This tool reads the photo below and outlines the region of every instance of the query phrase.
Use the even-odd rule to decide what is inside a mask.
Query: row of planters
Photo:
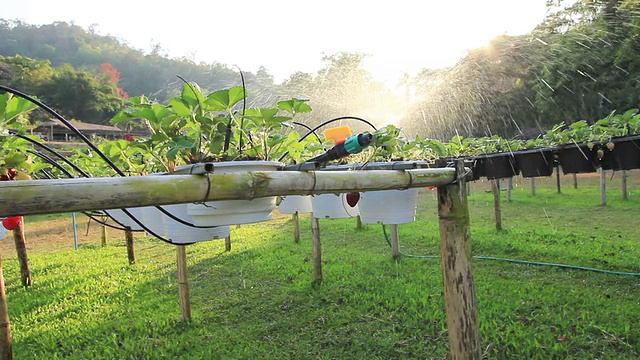
[[[131,175],[167,174],[184,165],[214,162],[217,172],[247,170],[241,164],[252,166],[249,170],[281,170],[285,163],[300,163],[325,151],[330,144],[317,136],[303,136],[289,128],[296,116],[312,111],[305,100],[293,99],[278,102],[272,107],[244,109],[247,93],[243,87],[234,87],[206,94],[195,83],[185,83],[180,94],[165,105],[157,103],[143,96],[131,98],[131,105],[111,119],[112,124],[142,124],[152,135],[99,143],[101,155],[116,164],[123,171]],[[360,164],[419,162],[421,167],[434,165],[441,159],[464,158],[473,162],[474,177],[503,178],[521,174],[526,177],[549,176],[554,166],[560,163],[565,173],[590,172],[599,167],[616,170],[640,168],[638,138],[634,134],[640,131],[640,116],[634,108],[621,115],[612,115],[589,126],[584,120],[567,126],[560,124],[538,139],[524,141],[506,140],[497,136],[481,138],[464,138],[457,135],[446,144],[433,139],[408,138],[401,135],[400,129],[391,125],[372,131],[372,145],[362,151],[329,165],[344,164],[349,169],[365,169]],[[139,210],[115,210],[107,212],[122,225],[168,237],[173,243],[184,243],[228,236],[228,226],[267,220],[276,205],[275,197],[250,201],[233,201],[151,207],[133,217],[128,215]],[[70,162],[94,168],[86,172],[91,176],[105,176],[104,167],[96,167],[95,154],[80,151]],[[344,195],[317,196],[312,198],[339,199],[348,216],[358,215],[356,204],[349,204]],[[65,169],[72,172],[67,164],[47,169],[50,177],[62,176]],[[372,198],[379,203],[387,203],[374,196],[384,192],[362,193],[362,201]],[[162,218],[166,222],[156,225],[149,225],[153,218]],[[341,217],[314,210],[318,217]],[[372,222],[406,222],[402,220],[376,220]],[[195,231],[201,231],[202,235],[195,235]],[[374,205],[365,208],[380,208]]]

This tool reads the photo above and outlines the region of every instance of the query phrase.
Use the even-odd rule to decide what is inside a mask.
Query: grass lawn
[[[128,265],[123,233],[108,229],[108,245],[100,246],[100,229],[92,223],[87,233],[87,218],[78,216],[79,249],[74,251],[69,214],[26,217],[28,250],[34,285],[28,289],[21,287],[19,269],[10,235],[0,244],[13,339],[15,359],[450,359],[438,247],[440,242],[435,191],[422,190],[416,222],[399,225],[402,258],[394,262],[381,225],[367,225],[357,231],[355,219],[321,220],[324,284],[312,287],[311,238],[309,215],[301,216],[301,243],[294,243],[291,218],[277,214],[272,221],[232,228],[233,251],[224,252],[224,241],[203,242],[186,247],[193,322],[181,321],[174,246],[136,234],[137,264]],[[621,200],[620,173],[607,176],[608,206],[601,207],[598,175],[578,175],[578,188],[574,190],[571,176],[562,176],[562,193],[558,195],[554,177],[537,179],[537,195],[531,196],[529,179],[514,178],[510,203],[502,192],[503,230],[496,231],[492,196],[488,181],[472,183],[469,199],[474,273],[483,355],[490,359],[640,359],[640,277],[562,267],[515,263],[485,257],[567,265],[613,272],[640,273],[640,231],[637,220],[640,213],[640,173],[630,172],[628,200]]]

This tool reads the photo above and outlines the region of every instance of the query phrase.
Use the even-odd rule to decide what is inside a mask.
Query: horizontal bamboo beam
[[[343,171],[316,171],[308,172],[286,171],[246,171],[223,174],[139,176],[129,177],[85,178],[12,181],[0,182],[0,217],[18,215],[56,213],[196,202],[216,200],[247,200],[269,196],[299,195],[381,190],[446,185],[453,182],[457,176],[454,168],[431,168],[401,171],[389,170]]]

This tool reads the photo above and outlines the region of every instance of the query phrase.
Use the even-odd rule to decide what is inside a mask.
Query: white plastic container
[[[224,239],[230,235],[230,226],[223,226],[203,228],[192,227],[181,223],[164,214],[162,219],[163,223],[163,233],[173,244],[188,244],[197,242],[214,240],[219,239]],[[165,205],[161,207],[175,217],[188,223],[193,224],[193,219],[187,212],[187,204],[175,204],[173,205]]]
[[[313,195],[311,199],[312,207],[313,217],[318,218],[329,218],[333,219],[340,218],[350,218],[358,215],[358,205],[351,207],[346,200],[346,194],[343,193],[338,195],[332,194]]]
[[[120,224],[129,227],[134,231],[140,231],[145,230],[121,209],[112,209],[110,210],[105,210],[105,212]],[[141,222],[143,222],[142,212],[142,208],[125,208],[128,212]]]
[[[217,226],[243,224],[254,223],[272,219],[272,213],[276,206],[276,196],[267,197],[250,200],[236,200],[214,201],[207,202],[203,204],[199,203],[193,203],[187,204],[187,208],[188,214],[192,217],[194,225],[203,226]],[[227,162],[214,163],[214,174],[221,174],[244,171],[276,171],[282,164],[278,162],[264,161],[231,161]]]
[[[312,213],[312,207],[311,196],[305,195],[286,195],[283,199],[278,208],[281,214],[294,214],[295,212],[302,213]]]
[[[386,224],[398,224],[407,223],[415,221],[418,196],[418,189],[416,188],[401,190],[386,190],[362,192],[358,203],[361,221],[367,224],[375,224],[379,223]]]

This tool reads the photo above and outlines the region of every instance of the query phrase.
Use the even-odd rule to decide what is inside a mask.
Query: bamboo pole
[[[573,173],[573,187],[574,189],[578,189],[577,173]]]
[[[299,212],[295,211],[292,216],[292,220],[294,229],[294,239],[295,243],[300,243],[300,236],[299,217]]]
[[[104,247],[107,245],[107,235],[106,226],[101,224],[101,246]],[[103,218],[103,222],[105,219],[106,218]]]
[[[500,179],[495,179],[491,180],[493,196],[494,196],[494,206],[495,220],[495,224],[497,231],[502,229],[501,215],[500,192]]]
[[[506,198],[507,203],[508,202],[511,202],[512,181],[514,179],[511,177],[510,176],[507,180]]]
[[[556,181],[557,193],[559,194],[561,193],[561,189],[560,172],[560,167],[556,167]],[[574,180],[575,178],[575,172],[574,175]]]
[[[471,254],[470,221],[465,182],[462,177],[458,182],[438,187],[438,208],[441,242],[441,257],[443,273],[445,305],[451,358],[455,360],[470,359],[481,359],[481,355],[475,289],[471,265]],[[456,163],[459,173],[463,172],[462,161]]]
[[[132,265],[136,263],[136,257],[134,249],[134,239],[133,232],[130,227],[125,227],[125,236],[127,252],[129,264]]]
[[[232,247],[231,242],[231,237],[230,235],[226,237],[225,238],[225,252],[230,252]]]
[[[356,218],[356,230],[361,230],[362,228],[362,221],[360,215],[357,215]]]
[[[322,271],[322,262],[321,245],[320,236],[319,219],[312,216],[311,218],[312,234],[312,242],[313,248],[312,252],[313,264],[313,284],[317,285],[321,284],[323,280]]]
[[[628,175],[626,170],[622,170],[622,177],[621,181],[622,191],[622,198],[623,200],[627,200],[628,198],[627,183]]]
[[[391,238],[392,255],[393,259],[397,259],[400,257],[399,244],[399,238],[398,225],[396,224],[390,224]]]
[[[6,301],[5,285],[2,268],[2,260],[0,256],[0,360],[13,360],[12,341],[9,317],[7,299]]]
[[[536,196],[536,190],[535,177],[531,177],[531,194],[532,196]]]
[[[21,282],[24,287],[27,287],[33,285],[33,281],[32,276],[29,265],[27,254],[25,233],[24,230],[24,221],[23,219],[13,231],[13,235],[18,259],[20,264]]]
[[[602,206],[606,206],[606,170],[600,168],[600,183],[601,201],[600,205]]]
[[[182,245],[176,246],[177,250],[177,271],[179,290],[179,295],[182,319],[186,322],[190,322],[191,320],[190,298],[187,271],[186,246]]]
[[[0,182],[0,192],[4,200],[0,203],[0,216],[69,212],[184,203],[214,200],[248,200],[261,197],[274,196],[336,193],[348,189],[354,191],[362,191],[396,189],[444,185],[454,181],[455,170],[451,168],[430,168],[407,170],[320,171],[315,172],[283,171],[250,171],[220,174],[194,175],[175,175],[29,180]]]

